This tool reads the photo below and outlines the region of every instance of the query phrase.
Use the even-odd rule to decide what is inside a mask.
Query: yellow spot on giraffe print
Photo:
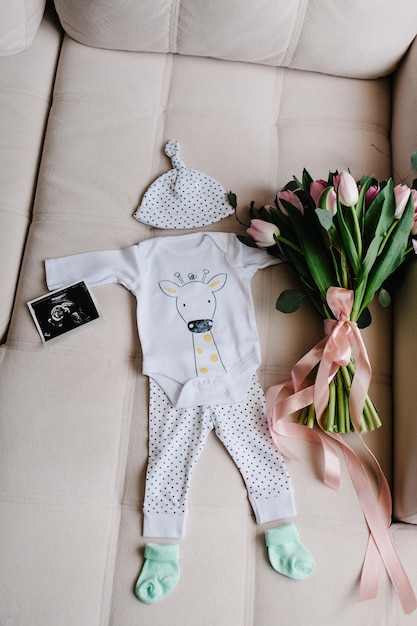
[[[211,342],[212,340],[212,336],[208,333],[206,333],[203,337],[204,341],[207,342]]]
[[[196,351],[198,354],[202,354],[203,353],[203,349],[200,347],[198,347]]]
[[[210,356],[210,361],[214,363],[218,362],[219,358],[217,354],[213,354],[211,355]]]
[[[208,369],[205,367],[201,367],[200,369],[200,373],[205,374],[209,373],[208,372]]]

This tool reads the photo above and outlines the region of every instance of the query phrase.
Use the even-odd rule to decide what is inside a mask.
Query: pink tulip
[[[304,208],[299,198],[293,191],[289,190],[284,190],[277,193],[277,199],[278,205],[281,211],[284,215],[288,215],[288,213],[284,206],[280,201],[282,199],[291,204],[296,208],[304,215]]]
[[[369,207],[372,203],[378,194],[379,193],[379,189],[377,186],[373,185],[371,186],[370,186],[366,192],[365,197],[365,203],[366,207]]]
[[[340,201],[343,205],[349,207],[353,206],[357,203],[359,195],[357,185],[355,180],[349,172],[343,171],[338,175],[334,179],[334,185],[338,192]]]
[[[406,207],[410,194],[410,189],[407,185],[403,184],[399,184],[394,187],[394,191],[395,201],[396,206],[394,214],[394,219],[400,220],[402,216]]]
[[[327,186],[328,186],[326,181],[322,179],[319,179],[311,183],[310,188],[310,194],[317,207],[319,206],[319,200],[322,193]]]
[[[275,225],[269,222],[264,221],[259,219],[251,219],[251,225],[246,231],[249,237],[250,237],[254,240],[258,247],[269,247],[275,245],[276,243],[274,236],[279,236],[280,234],[279,228]]]

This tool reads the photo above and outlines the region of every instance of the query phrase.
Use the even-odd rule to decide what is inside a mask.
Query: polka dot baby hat
[[[180,143],[176,140],[170,140],[165,147],[165,154],[171,158],[173,168],[161,176],[148,188],[143,197],[140,205],[134,216],[137,220],[154,227],[166,229],[186,229],[200,227],[214,223],[230,215],[235,210],[229,203],[226,191],[217,181],[201,172],[188,168],[181,159],[179,155]]]

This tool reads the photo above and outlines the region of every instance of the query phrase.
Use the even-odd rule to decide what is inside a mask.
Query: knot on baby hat
[[[170,140],[165,147],[165,154],[171,158],[173,168],[155,180],[145,193],[139,207],[133,216],[138,220],[148,225],[165,229],[186,229],[200,227],[214,223],[230,215],[234,210],[229,202],[226,191],[217,181],[201,172],[187,167],[179,156],[180,143],[176,140]]]

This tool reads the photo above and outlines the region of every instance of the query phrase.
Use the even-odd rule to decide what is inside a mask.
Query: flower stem
[[[301,425],[307,425],[307,420],[309,408],[308,406],[307,406],[303,408],[300,414],[299,420],[298,420]]]
[[[315,419],[315,407],[313,402],[309,407],[308,411],[307,420],[307,426],[312,429],[314,427]]]
[[[339,370],[335,376],[336,380],[336,400],[338,420],[338,433],[346,433],[346,424],[345,411],[346,407],[345,402],[345,391],[343,385],[343,381]]]
[[[276,241],[278,241],[290,247],[296,251],[301,255],[303,255],[303,253],[301,249],[292,242],[285,238],[280,235],[275,235],[274,239],[275,237]]]
[[[399,220],[395,219],[388,230],[386,234],[384,239],[381,244],[378,251],[377,256],[380,256],[391,234],[396,227],[399,222]]]
[[[369,414],[371,420],[372,426],[372,430],[376,428],[382,427],[382,423],[374,406],[369,396],[367,396],[365,402],[365,409]]]
[[[361,231],[355,206],[354,205],[350,207],[351,209],[351,213],[353,218],[354,232],[356,240],[357,251],[359,259],[360,262],[362,258],[362,242]]]
[[[349,401],[353,378],[355,374],[355,364],[353,358],[347,366],[341,366],[334,377],[329,383],[329,398],[325,415],[324,429],[329,432],[348,433],[356,430],[351,420],[350,414]],[[360,433],[365,433],[379,428],[382,424],[377,412],[368,394],[365,401],[359,427]],[[314,402],[302,409],[298,421],[300,424],[312,429],[315,425],[317,420]]]
[[[335,380],[331,380],[329,384],[329,399],[326,416],[326,429],[332,433],[335,429],[335,424],[336,402],[336,387],[334,381]]]
[[[340,262],[341,276],[341,280],[343,288],[348,289],[349,285],[349,282],[347,268],[346,258],[345,254],[343,250],[340,250]]]

